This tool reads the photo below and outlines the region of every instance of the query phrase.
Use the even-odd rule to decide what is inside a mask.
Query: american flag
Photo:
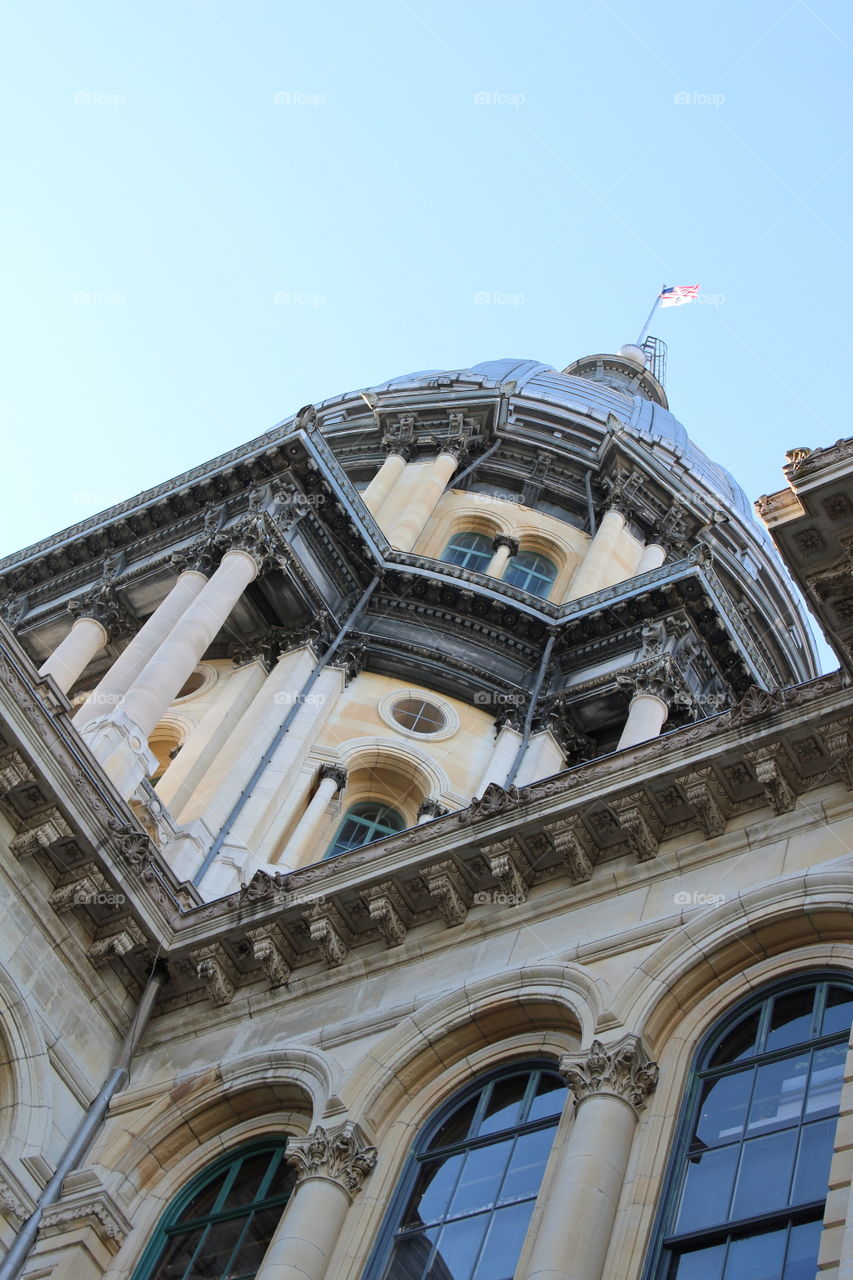
[[[695,300],[699,295],[700,285],[663,287],[660,294],[660,308],[684,305]]]

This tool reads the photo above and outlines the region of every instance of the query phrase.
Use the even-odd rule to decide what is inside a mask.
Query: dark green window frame
[[[756,1135],[750,1133],[760,1069],[771,1070],[807,1056],[810,1070],[817,1054],[839,1047],[845,1054],[850,1027],[821,1034],[829,987],[846,991],[853,1002],[853,976],[842,971],[822,970],[796,974],[762,988],[717,1021],[703,1039],[694,1057],[665,1176],[653,1237],[642,1280],[718,1280],[731,1274],[739,1275],[738,1264],[762,1280],[813,1280],[814,1266],[806,1257],[801,1266],[792,1255],[817,1250],[828,1186],[822,1183],[820,1197],[795,1199],[798,1166],[793,1164],[785,1202],[740,1215],[736,1210],[740,1187],[765,1185],[745,1177],[748,1144],[757,1138],[796,1131],[797,1161],[801,1160],[806,1129],[828,1122],[837,1123],[838,1107],[808,1116],[805,1094],[796,1128],[779,1120],[777,1130],[769,1127],[776,1118],[768,1111],[767,1129]],[[677,1231],[682,1204],[687,1205],[687,1178],[706,1155],[725,1150],[727,1145],[738,1149],[725,1216]],[[719,1144],[699,1142],[699,1130],[707,1113],[700,1109],[718,1083],[744,1076],[752,1069],[754,1078],[741,1125],[742,1135]],[[778,1000],[789,999],[809,988],[817,989],[807,1036],[773,1045],[770,1021]],[[751,1051],[726,1060],[727,1045],[756,1018]],[[718,1190],[726,1184],[718,1173],[711,1183]],[[698,1207],[705,1203],[700,1197],[694,1201]]]
[[[566,1103],[567,1089],[552,1060],[538,1058],[519,1060],[485,1073],[457,1092],[430,1117],[417,1136],[409,1153],[362,1280],[395,1280],[404,1273],[398,1269],[390,1270],[397,1242],[413,1235],[425,1237],[426,1231],[406,1227],[403,1220],[417,1190],[422,1169],[429,1163],[442,1162],[445,1168],[460,1156],[499,1146],[512,1139],[519,1140],[543,1132],[552,1132],[546,1162]],[[529,1076],[519,1112],[528,1118],[543,1075],[551,1079],[560,1098],[560,1108],[538,1118],[483,1132],[483,1122],[494,1097],[495,1087],[520,1074]],[[489,1208],[484,1205],[459,1212],[455,1221],[489,1214],[492,1220],[501,1210],[529,1204],[531,1214],[541,1186],[541,1175],[534,1191],[529,1191],[513,1200],[496,1200]],[[468,1133],[475,1136],[444,1144],[438,1140],[449,1123],[475,1101],[470,1117]],[[455,1219],[451,1214],[442,1219],[445,1225]],[[485,1248],[488,1238],[488,1228],[480,1247]],[[433,1266],[430,1275],[439,1274]],[[517,1264],[517,1257],[512,1265],[513,1272]],[[477,1280],[486,1280],[481,1273]]]
[[[245,1269],[234,1270],[234,1266],[239,1260],[239,1249],[246,1240],[249,1229],[260,1212],[273,1221],[264,1247],[268,1244],[292,1193],[297,1171],[283,1169],[287,1138],[277,1136],[245,1143],[207,1165],[174,1198],[161,1218],[133,1274],[133,1280],[161,1280],[165,1274],[172,1280],[194,1280],[198,1256],[203,1257],[204,1244],[211,1234],[210,1228],[222,1223],[245,1221],[221,1276],[231,1280],[253,1280],[260,1262]],[[246,1163],[266,1154],[270,1157],[252,1200],[227,1209],[228,1199]],[[182,1235],[189,1237],[196,1232],[199,1236],[194,1255],[187,1261],[184,1273],[162,1272],[164,1256],[172,1241]],[[182,1221],[184,1213],[202,1193],[222,1179],[208,1212]],[[274,1195],[264,1194],[274,1182],[281,1189]],[[220,1280],[210,1272],[209,1280]]]

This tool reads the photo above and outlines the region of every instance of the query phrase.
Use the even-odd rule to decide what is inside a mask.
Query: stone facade
[[[690,444],[654,378],[626,354],[582,360],[563,373],[513,360],[410,378],[319,404],[232,453],[0,563],[0,863],[4,905],[0,983],[0,1238],[9,1249],[29,1221],[34,1236],[18,1274],[54,1280],[133,1280],[167,1207],[213,1160],[253,1139],[285,1135],[294,1189],[258,1272],[259,1280],[359,1280],[369,1272],[413,1142],[436,1111],[475,1078],[514,1062],[549,1061],[566,1083],[566,1102],[514,1273],[516,1280],[652,1280],[658,1213],[696,1048],[718,1020],[767,984],[808,973],[853,977],[850,916],[853,881],[853,699],[846,674],[818,675],[808,628],[777,556],[734,481]],[[853,520],[853,448],[847,442],[791,460],[788,489],[759,503],[784,556],[849,666],[843,599],[851,567],[845,520]],[[820,1275],[853,1275],[853,1067],[848,1063],[820,1247]],[[48,1203],[38,1206],[84,1115],[120,1063],[106,1115]],[[368,808],[396,815],[368,844],[329,848]],[[121,1057],[140,1000],[152,1013]]]

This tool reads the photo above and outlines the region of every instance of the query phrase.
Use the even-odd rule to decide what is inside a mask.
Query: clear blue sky
[[[500,356],[533,357],[556,365],[633,340],[660,284],[700,283],[708,302],[662,313],[654,328],[669,344],[669,401],[696,441],[737,475],[751,497],[779,486],[786,448],[830,443],[850,430],[850,143],[853,13],[849,0],[718,0],[714,4],[597,2],[467,3],[376,0],[318,5],[212,0],[10,3],[2,8],[0,82],[7,152],[5,161],[2,408],[8,435],[2,491],[0,553],[12,551],[260,433],[303,404],[418,368],[462,366]]]

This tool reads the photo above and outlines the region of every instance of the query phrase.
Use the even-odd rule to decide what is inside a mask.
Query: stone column
[[[618,751],[659,736],[668,715],[669,709],[667,702],[656,694],[638,691],[631,699],[628,716],[617,746]]]
[[[247,551],[235,548],[226,552],[219,567],[206,584],[143,669],[127,693],[122,708],[124,714],[147,738],[219,631],[248,584],[258,575],[257,559]]]
[[[587,1053],[562,1055],[559,1068],[574,1096],[575,1113],[572,1128],[561,1151],[554,1153],[558,1163],[549,1179],[532,1249],[519,1280],[600,1280],[610,1240],[638,1115],[657,1082],[658,1067],[648,1060],[637,1037],[629,1036],[607,1048],[597,1039]]]
[[[321,765],[318,773],[319,784],[302,817],[293,832],[280,860],[290,868],[295,868],[300,865],[305,852],[309,849],[328,806],[330,802],[337,793],[344,790],[347,782],[347,770],[341,766],[328,763]],[[311,860],[319,861],[319,856]]]
[[[171,590],[142,626],[74,716],[74,722],[78,729],[99,716],[107,714],[122,702],[124,695],[188,607],[198,595],[207,580],[203,573],[192,569],[188,569],[181,573]]]
[[[667,553],[665,547],[658,543],[648,543],[644,548],[637,566],[636,573],[638,575],[655,569],[659,567],[664,563]]]
[[[92,659],[107,643],[108,633],[104,625],[93,616],[84,613],[76,619],[69,632],[39,670],[41,676],[51,676],[63,693],[67,693],[81,676]]]
[[[388,540],[397,550],[410,551],[425,527],[459,464],[458,452],[446,447],[425,469],[416,493],[397,521],[387,532]]]
[[[604,512],[595,535],[588,548],[585,557],[576,571],[570,585],[567,600],[573,600],[599,589],[606,578],[609,564],[620,536],[626,525],[626,519],[622,512],[613,507]]]
[[[519,543],[517,539],[504,534],[496,534],[493,543],[494,554],[485,571],[487,575],[498,578],[502,578],[509,562],[510,558],[518,553]]]
[[[284,1159],[298,1171],[296,1186],[256,1276],[259,1280],[330,1280],[329,1264],[350,1204],[376,1163],[376,1150],[368,1145],[356,1123],[348,1122],[329,1132],[318,1126],[307,1138],[289,1141]]]
[[[390,494],[404,472],[408,460],[402,453],[391,450],[387,455],[383,463],[361,495],[366,506],[374,517],[378,517],[379,512],[385,500]]]

